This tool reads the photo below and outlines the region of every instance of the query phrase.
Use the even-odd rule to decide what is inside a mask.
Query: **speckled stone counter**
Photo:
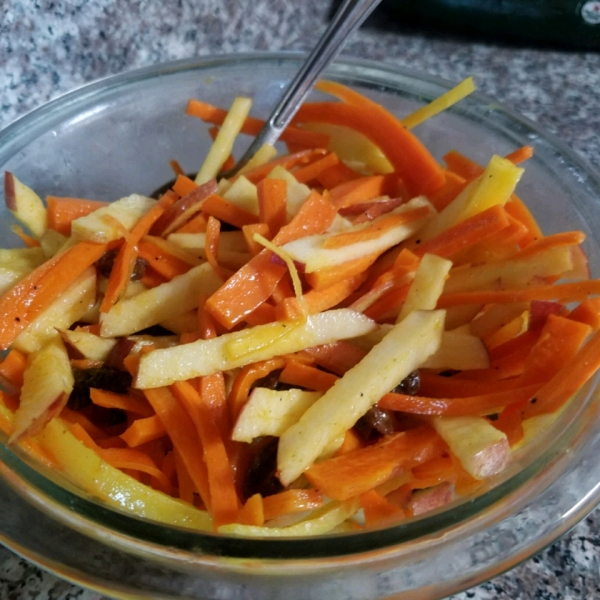
[[[0,129],[37,106],[88,81],[143,66],[190,56],[262,50],[304,50],[310,48],[324,28],[331,8],[326,0],[278,1],[205,0],[196,2],[136,0],[4,0],[0,5]],[[508,46],[404,30],[383,16],[375,14],[347,46],[344,54],[407,67],[456,82],[473,74],[481,91],[522,113],[560,136],[571,147],[600,171],[600,53]],[[596,511],[567,535],[544,552],[506,574],[466,592],[453,596],[454,600],[529,599],[559,600],[600,598],[600,511]],[[65,600],[69,599],[100,600],[100,594],[78,588],[36,568],[0,546],[0,600]]]

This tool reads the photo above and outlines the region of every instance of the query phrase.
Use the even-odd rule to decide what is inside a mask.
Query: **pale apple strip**
[[[250,442],[258,436],[279,436],[288,428],[296,422],[308,408],[322,396],[322,392],[312,392],[299,389],[277,390],[260,387],[254,387],[235,424],[232,436],[233,441]]]
[[[255,538],[260,537],[306,537],[326,534],[350,518],[359,510],[360,506],[358,499],[352,499],[345,502],[332,501],[325,506],[312,512],[309,518],[293,525],[282,527],[255,526],[236,524],[228,524],[218,528],[219,533],[224,534]]]
[[[102,313],[100,317],[100,337],[117,337],[129,335],[182,314],[197,307],[202,294],[210,295],[219,288],[222,282],[208,262],[191,269],[186,273],[175,277],[170,281],[142,292],[133,297],[117,302],[108,313]]]
[[[238,174],[241,175],[267,163],[274,159],[278,154],[277,150],[272,144],[264,143],[249,161],[239,170]]]
[[[97,361],[105,361],[117,342],[114,338],[102,338],[90,332],[81,329],[69,330],[61,330],[61,335],[66,344],[71,346],[82,354],[85,358]]]
[[[66,288],[62,294],[34,319],[18,336],[13,343],[13,347],[25,353],[30,353],[38,350],[49,341],[59,335],[57,329],[67,329],[74,323],[78,321],[95,305],[97,297],[96,286],[97,277],[95,268],[89,267],[82,275]]]
[[[360,313],[347,309],[337,309],[313,315],[297,323],[275,322],[221,335],[213,339],[201,340],[174,348],[156,350],[141,357],[138,371],[134,384],[139,389],[160,387],[174,382],[237,368],[255,362],[299,351],[303,349],[344,339],[361,336],[377,328],[377,324]]]
[[[252,104],[252,99],[243,97],[235,98],[227,115],[195,179],[195,183],[200,185],[217,176],[223,165],[232,151],[235,140],[238,135],[249,112]]]
[[[500,282],[502,288],[507,289],[520,288],[536,278],[556,276],[572,269],[572,254],[569,247],[561,246],[542,251],[534,255],[520,259],[516,258],[492,263],[487,263],[471,267],[463,267],[451,271],[444,287],[444,293],[454,293],[471,291],[481,289],[490,289],[490,285]]]
[[[461,370],[486,369],[490,367],[489,355],[486,347],[479,337],[460,333],[448,332],[443,332],[440,348],[423,363],[422,367],[439,370],[451,369],[456,370]]]
[[[447,206],[426,226],[419,233],[420,242],[426,241],[432,238],[460,222],[495,205],[504,205],[512,194],[524,171],[508,160],[494,155],[488,164],[482,175],[474,180]]]
[[[54,256],[67,247],[70,242],[68,237],[52,229],[47,229],[46,231],[40,239],[40,246],[47,260],[48,259]]]
[[[387,214],[399,214],[423,207],[428,207],[430,211],[428,216],[399,225],[382,233],[378,238],[351,244],[338,248],[323,248],[323,243],[329,236],[325,234],[309,236],[284,244],[282,247],[289,256],[296,261],[305,264],[305,272],[310,273],[319,269],[333,267],[342,263],[376,253],[381,253],[407,239],[417,233],[431,218],[435,214],[435,210],[425,197],[416,197]],[[377,218],[369,223],[350,227],[347,231],[355,231],[377,223]]]
[[[328,135],[330,139],[327,149],[336,154],[340,160],[361,173],[368,174],[384,174],[393,172],[393,168],[379,148],[364,135],[350,128],[342,126],[322,123],[308,123],[303,126],[307,129]]]
[[[72,238],[76,240],[84,240],[99,243],[105,243],[123,237],[120,228],[108,220],[103,220],[107,215],[119,222],[125,229],[131,230],[141,217],[155,205],[156,201],[150,198],[137,194],[132,194],[97,210],[87,215],[74,220],[72,224]]]
[[[256,186],[245,177],[243,175],[239,175],[223,195],[225,199],[239,207],[253,214],[258,215],[258,194]]]
[[[348,371],[312,406],[306,411],[297,423],[284,432],[280,438],[277,461],[280,481],[285,485],[289,485],[309,467],[333,439],[340,437],[384,395],[390,391],[411,372],[416,369],[440,347],[444,324],[444,311],[413,311],[409,316],[398,324],[354,367]]]
[[[13,285],[26,276],[45,261],[46,257],[42,249],[37,246],[32,248],[0,249],[0,296],[9,290]]]
[[[189,504],[169,496],[141,483],[105,462],[92,450],[76,439],[60,419],[53,419],[37,438],[45,449],[49,451],[62,470],[61,475],[88,495],[110,506],[119,508],[133,514],[137,517],[181,527],[197,530],[212,531],[212,520],[206,511],[200,510]]]
[[[275,179],[279,179],[285,181],[287,185],[286,206],[286,214],[288,222],[297,213],[308,196],[311,192],[310,188],[304,184],[297,181],[295,177],[288,171],[279,164],[269,174],[266,178]]]
[[[439,435],[443,438],[452,452],[460,461],[464,469],[473,477],[477,479],[484,479],[492,476],[505,469],[510,459],[510,448],[506,435],[491,425],[486,418],[475,416],[466,416],[464,417],[432,417],[430,422]]]
[[[61,339],[57,337],[40,350],[31,354],[28,358],[28,363],[24,373],[23,384],[20,395],[20,404],[15,413],[14,430],[9,439],[9,444],[14,443],[23,436],[44,425],[46,419],[50,420],[65,405],[74,385],[73,375],[69,359]]]
[[[204,253],[206,242],[206,233],[198,232],[200,233],[174,233],[169,235],[166,239],[170,242],[197,256]],[[218,249],[219,253],[224,251],[235,252],[247,252],[247,247],[245,239],[242,231],[224,231],[220,232]]]
[[[146,235],[141,241],[147,241],[153,244],[167,254],[169,254],[192,266],[197,266],[205,262],[186,249],[166,239],[156,236]]]
[[[496,331],[529,309],[531,303],[525,302],[508,304],[497,304],[492,306],[471,322],[469,325],[470,332],[474,335],[482,339]]]
[[[397,318],[398,322],[405,318],[408,314],[414,310],[433,310],[436,306],[439,298],[443,290],[449,272],[452,266],[452,262],[444,258],[431,254],[425,254],[422,258],[416,271],[405,301],[402,306]]]
[[[25,225],[35,238],[40,239],[47,228],[47,214],[45,206],[39,196],[30,188],[24,184],[15,176],[11,173],[7,171],[4,178],[5,201],[7,207],[19,221]]]

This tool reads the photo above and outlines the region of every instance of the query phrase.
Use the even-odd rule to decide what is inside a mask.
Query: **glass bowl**
[[[517,454],[511,466],[476,495],[462,498],[444,508],[402,524],[374,530],[300,539],[247,539],[188,531],[145,521],[102,504],[29,462],[25,456],[0,443],[0,541],[17,553],[64,578],[112,596],[128,598],[281,598],[292,599],[441,598],[498,575],[545,547],[583,518],[600,501],[600,426],[596,380],[583,389],[547,433]],[[253,114],[264,118],[304,58],[297,54],[253,54],[181,61],[144,69],[92,83],[29,114],[0,133],[0,171],[10,170],[42,196],[49,194],[113,200],[133,192],[150,193],[172,177],[168,160],[176,158],[187,172],[197,170],[209,146],[204,123],[184,115],[185,101],[193,96],[226,108],[237,94],[254,97]],[[505,154],[526,143],[535,146],[535,156],[529,160],[518,190],[546,233],[572,229],[584,229],[592,277],[599,275],[600,178],[562,143],[526,119],[476,93],[415,130],[438,159],[453,147],[484,164],[494,153]],[[325,76],[352,86],[402,117],[450,88],[446,82],[370,62],[339,60]],[[7,241],[12,217],[3,207],[0,240]]]

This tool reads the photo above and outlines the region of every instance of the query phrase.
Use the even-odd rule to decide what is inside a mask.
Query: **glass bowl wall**
[[[386,529],[308,539],[251,540],[196,533],[146,522],[109,508],[63,484],[57,476],[35,468],[17,452],[0,445],[0,540],[18,553],[68,579],[112,595],[134,597],[353,599],[378,598],[440,598],[497,575],[552,542],[592,509],[599,500],[600,465],[594,458],[600,449],[599,420],[595,382],[590,383],[545,436],[516,456],[513,465],[477,496],[460,500],[438,512]],[[226,108],[237,94],[254,98],[252,114],[264,118],[302,62],[300,54],[261,54],[178,62],[146,69],[96,82],[34,111],[0,133],[0,169],[9,170],[39,193],[113,200],[134,192],[148,194],[172,177],[168,160],[176,158],[187,172],[197,170],[210,144],[204,123],[183,114],[187,99],[195,97]],[[494,153],[503,155],[526,143],[536,146],[518,190],[546,233],[575,229],[584,229],[592,277],[600,272],[600,249],[594,232],[600,231],[600,179],[561,143],[525,119],[477,94],[414,130],[439,159],[453,147],[484,164]],[[402,116],[449,89],[447,83],[373,63],[341,60],[330,68],[327,77],[348,84]],[[4,207],[0,221],[0,245],[8,245],[11,219]]]

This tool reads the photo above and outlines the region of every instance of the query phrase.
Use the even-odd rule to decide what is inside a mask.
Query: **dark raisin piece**
[[[244,480],[242,492],[245,499],[249,498],[258,492],[264,497],[272,495],[283,491],[283,487],[276,475],[277,463],[278,438],[268,436],[255,439],[250,446],[251,458],[250,463],[245,480]]]
[[[420,389],[420,375],[418,370],[416,370],[411,372],[408,376],[401,381],[400,384],[393,389],[392,392],[397,393],[409,395],[417,395]]]
[[[354,427],[355,431],[366,441],[371,441],[383,436],[391,434],[395,431],[395,424],[393,416],[388,412],[374,405],[365,415],[358,420]]]

